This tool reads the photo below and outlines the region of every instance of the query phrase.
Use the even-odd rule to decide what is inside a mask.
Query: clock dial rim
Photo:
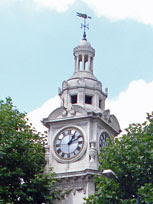
[[[84,148],[85,144],[85,141],[83,133],[79,128],[74,127],[70,126],[72,127],[66,127],[57,133],[57,134],[54,140],[54,151],[57,158],[64,161],[68,161],[73,160],[78,157]],[[66,149],[67,147],[67,152],[65,152],[61,149],[63,148],[64,150],[64,145]],[[64,138],[66,142],[67,141],[67,144],[63,144]],[[69,134],[65,132],[68,131],[69,131]],[[75,135],[76,136],[72,138],[73,135]],[[67,140],[68,138],[70,140]],[[58,144],[58,148],[57,146]],[[82,137],[79,137],[80,136]]]

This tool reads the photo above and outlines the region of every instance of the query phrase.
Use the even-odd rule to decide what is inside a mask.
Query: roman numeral
[[[79,134],[78,139],[83,140],[83,138],[81,134],[80,136]]]
[[[68,135],[72,134],[71,133],[71,129],[69,130],[68,131]]]
[[[76,150],[80,151],[81,148],[78,146]]]
[[[61,156],[64,157],[65,153],[62,153]]]
[[[60,144],[56,144],[56,147],[60,147]]]
[[[60,153],[61,151],[61,149],[58,149],[57,152]]]
[[[104,141],[106,138],[106,136],[104,135],[102,137]]]
[[[61,135],[66,136],[66,133],[64,132],[61,133],[63,134]]]

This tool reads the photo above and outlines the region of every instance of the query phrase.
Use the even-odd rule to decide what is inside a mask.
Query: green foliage
[[[138,190],[138,193],[141,197],[141,201],[142,199],[143,203],[152,204],[153,202],[153,183],[147,183],[145,184],[143,185],[145,186],[141,186]]]
[[[139,194],[140,202],[142,204],[153,204],[153,114],[151,115],[148,114],[148,121],[141,124],[131,124],[127,130],[127,134],[120,139],[116,138],[113,145],[111,142],[108,146],[102,149],[99,157],[100,165],[99,170],[111,169],[116,175],[117,179],[111,179],[103,176],[99,176],[95,178],[96,186],[96,190],[95,194],[89,197],[86,202],[88,204],[111,204],[109,203],[118,204],[129,204],[136,203],[136,199]]]
[[[0,203],[8,203],[12,204],[16,203],[33,204],[40,204],[49,200],[52,200],[56,197],[58,197],[58,192],[55,191],[55,179],[53,179],[53,173],[49,174],[43,172],[46,164],[45,159],[45,150],[44,146],[46,141],[45,135],[41,135],[31,128],[31,125],[28,125],[28,121],[25,114],[20,112],[14,107],[11,99],[7,97],[6,101],[0,101]]]

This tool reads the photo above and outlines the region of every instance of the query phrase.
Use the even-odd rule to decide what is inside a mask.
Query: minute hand
[[[71,144],[80,138],[82,136],[79,135],[78,137],[71,141]]]
[[[76,139],[72,140],[72,142],[70,143],[72,143],[77,140],[78,140],[78,136]]]

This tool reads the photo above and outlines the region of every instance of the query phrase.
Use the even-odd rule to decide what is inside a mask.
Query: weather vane
[[[78,13],[77,11],[77,16],[83,18],[84,18],[84,24],[81,23],[81,29],[84,28],[83,39],[83,40],[87,40],[86,37],[86,28],[89,29],[89,24],[86,24],[86,20],[87,18],[91,19],[91,17],[89,16],[87,16],[87,14]]]

